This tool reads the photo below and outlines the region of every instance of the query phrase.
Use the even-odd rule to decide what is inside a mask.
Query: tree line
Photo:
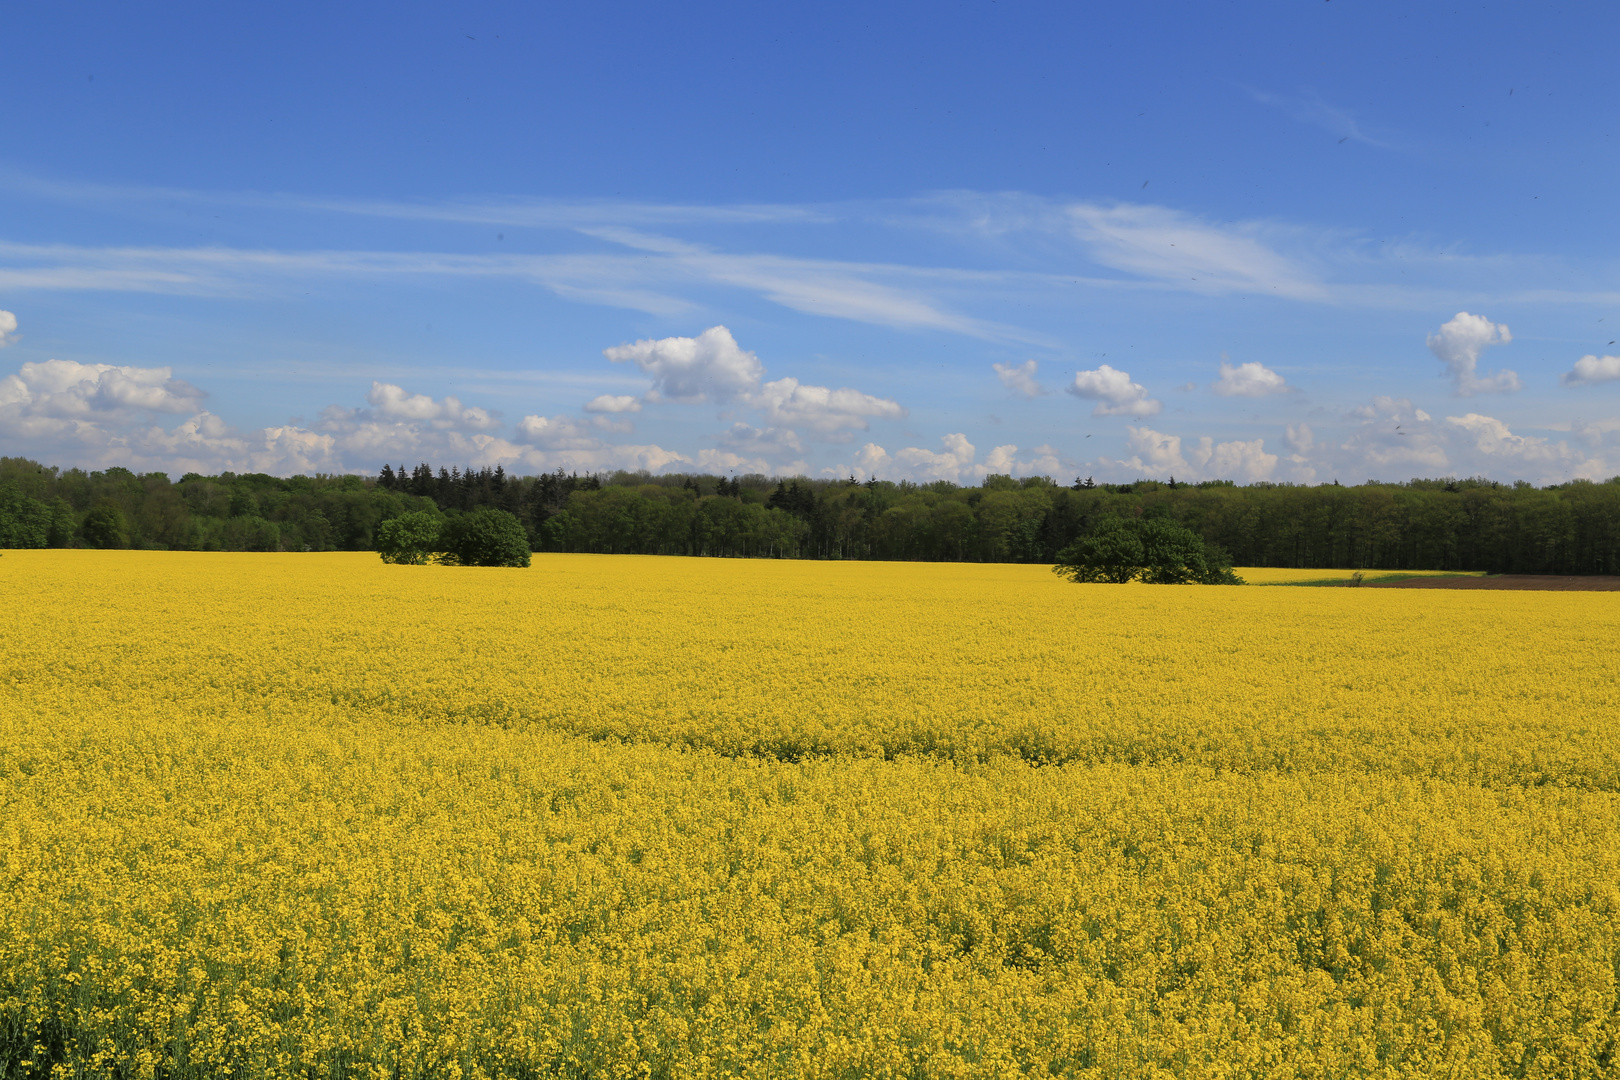
[[[282,478],[261,474],[185,474],[177,483],[164,473],[137,474],[119,466],[100,471],[52,468],[24,458],[0,458],[0,547],[47,547],[131,548],[218,551],[290,551],[373,550],[378,524],[413,510],[440,512],[433,500],[390,491],[366,477],[327,475]]]
[[[280,478],[259,474],[186,475],[177,482],[158,472],[58,470],[24,459],[0,459],[0,547],[74,546],[228,550],[376,550],[380,523],[417,511],[447,521],[488,507],[516,517],[533,551],[748,557],[1055,563],[1059,553],[1109,519],[1168,520],[1190,530],[1240,566],[1464,570],[1523,573],[1620,573],[1620,478],[1544,486],[1473,479],[1428,479],[1349,486],[1141,480],[1126,485],[989,475],[978,486],[824,478],[632,473],[509,475],[501,468],[384,467],[376,477],[324,475]]]

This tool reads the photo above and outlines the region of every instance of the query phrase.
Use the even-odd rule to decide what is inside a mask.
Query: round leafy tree
[[[128,525],[122,509],[111,501],[104,501],[91,510],[86,516],[81,527],[82,536],[92,547],[104,549],[126,548],[129,544]]]
[[[376,547],[383,561],[396,564],[421,565],[432,561],[439,548],[441,532],[441,518],[424,511],[414,511],[380,523],[376,535]]]
[[[528,567],[531,561],[531,550],[526,533],[520,521],[509,512],[485,507],[449,520],[444,525],[439,543],[440,562],[471,566]]]
[[[1053,572],[1077,582],[1124,583],[1139,579],[1148,584],[1243,584],[1231,569],[1230,556],[1195,533],[1169,518],[1142,519],[1111,517],[1102,519],[1090,533],[1059,552]]]

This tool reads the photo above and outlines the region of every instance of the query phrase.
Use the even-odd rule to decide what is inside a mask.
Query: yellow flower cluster
[[[1620,604],[1608,594],[1068,585],[1039,566],[793,563],[538,555],[531,570],[385,566],[373,556],[38,551],[0,559],[0,1071],[9,1076],[352,1077],[1593,1076],[1613,1073],[1620,1025]]]

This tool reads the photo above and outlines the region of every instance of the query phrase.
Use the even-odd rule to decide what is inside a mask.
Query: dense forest
[[[273,551],[373,550],[379,523],[418,509],[449,518],[489,506],[517,516],[536,551],[842,559],[1053,562],[1057,552],[1110,516],[1173,519],[1231,554],[1238,566],[1472,570],[1523,573],[1620,573],[1620,478],[1539,487],[1477,479],[1311,486],[1141,480],[1127,485],[990,475],[977,487],[935,483],[631,473],[511,477],[504,470],[385,466],[378,476],[326,475],[279,478],[261,474],[184,475],[177,483],[164,474],[51,468],[25,459],[0,458],[0,547],[64,546]]]

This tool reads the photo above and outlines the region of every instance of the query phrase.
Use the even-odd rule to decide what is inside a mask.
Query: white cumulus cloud
[[[1018,445],[1007,444],[994,447],[981,462],[976,462],[976,448],[961,432],[942,436],[940,450],[909,446],[893,453],[874,443],[866,443],[854,457],[854,465],[840,465],[822,471],[828,476],[843,476],[851,472],[862,473],[883,479],[924,481],[945,480],[961,483],[973,483],[992,473],[1019,476],[1052,475],[1066,468],[1055,448],[1045,445],[1034,448],[1030,458],[1020,458]]]
[[[725,326],[714,326],[694,338],[682,337],[642,340],[605,349],[604,356],[613,363],[633,363],[654,381],[648,399],[666,398],[687,403],[728,401],[753,391],[759,384],[765,369],[753,352],[742,349]]]
[[[584,405],[585,412],[611,414],[640,411],[642,407],[640,400],[633,395],[613,395],[603,394],[592,399]]]
[[[1589,354],[1576,361],[1571,371],[1564,374],[1561,379],[1564,386],[1579,386],[1620,380],[1620,356],[1599,356]]]
[[[1297,429],[1289,428],[1297,477],[1307,465],[1319,475],[1342,476],[1347,482],[1369,477],[1387,479],[1478,475],[1501,481],[1524,479],[1540,484],[1563,482],[1573,478],[1604,479],[1620,471],[1620,418],[1554,427],[1575,434],[1573,441],[1516,433],[1505,420],[1475,412],[1437,419],[1407,400],[1381,395],[1348,415],[1359,422],[1341,440],[1305,442],[1292,437]]]
[[[1349,417],[1362,421],[1337,448],[1339,461],[1347,468],[1365,469],[1368,476],[1385,474],[1393,467],[1412,470],[1412,475],[1443,475],[1450,466],[1449,434],[1423,410],[1415,408],[1410,400],[1380,395],[1369,404],[1350,410]]]
[[[437,428],[485,431],[497,428],[501,425],[487,410],[477,407],[464,407],[456,397],[448,396],[437,402],[427,395],[409,393],[397,385],[374,381],[366,399],[373,407],[375,416],[383,420],[399,422],[426,422]]]
[[[1179,468],[1185,476],[1191,466],[1182,453],[1182,439],[1178,436],[1165,434],[1145,427],[1128,427],[1127,449],[1134,455],[1125,463],[1159,474],[1168,475]]]
[[[855,454],[853,466],[845,464],[822,470],[825,475],[842,476],[848,473],[863,473],[883,479],[944,480],[959,482],[965,478],[985,475],[984,466],[974,467],[976,449],[963,433],[953,433],[941,437],[942,449],[937,451],[916,447],[907,447],[892,454],[876,443],[867,443]],[[1017,449],[1009,446],[1008,451]]]
[[[1477,366],[1480,355],[1486,347],[1511,342],[1512,338],[1507,325],[1492,323],[1487,317],[1461,312],[1442,326],[1438,333],[1427,337],[1427,345],[1437,358],[1446,365],[1447,373],[1453,380],[1455,396],[1465,397],[1483,393],[1509,393],[1519,391],[1521,383],[1515,372],[1505,369],[1486,375],[1478,374]]]
[[[0,349],[13,343],[18,325],[17,317],[10,311],[0,310]]]
[[[1215,443],[1208,437],[1202,437],[1191,456],[1202,478],[1225,478],[1242,479],[1251,482],[1270,478],[1279,463],[1279,456],[1265,452],[1263,439],[1239,440]]]
[[[906,416],[905,410],[895,401],[870,395],[848,388],[831,389],[827,387],[802,384],[791,376],[764,384],[756,394],[749,395],[749,403],[762,410],[771,425],[795,425],[826,434],[868,429],[870,419],[897,419]]]
[[[893,456],[895,462],[906,470],[907,475],[915,478],[959,481],[972,464],[976,454],[975,448],[962,433],[953,433],[942,436],[943,451],[934,451],[912,447],[902,449]]]
[[[523,449],[509,459],[518,467],[534,471],[549,471],[559,468],[569,471],[612,471],[616,470],[657,472],[671,466],[690,467],[693,463],[693,458],[654,444],[640,445],[602,443],[595,447],[566,448],[557,450]]]
[[[770,427],[763,429],[738,421],[720,437],[720,443],[728,449],[742,455],[749,455],[779,460],[794,458],[804,453],[804,445],[797,432],[789,428]]]
[[[1517,435],[1500,419],[1475,413],[1468,413],[1460,417],[1446,417],[1447,423],[1467,435],[1462,442],[1462,455],[1483,466],[1486,475],[1499,474],[1505,470],[1520,477],[1532,475],[1543,481],[1573,476],[1596,480],[1607,476],[1610,466],[1603,460],[1561,441],[1556,442],[1540,437]]]
[[[671,465],[692,465],[692,458],[656,445],[611,444],[598,435],[599,423],[585,423],[567,416],[526,415],[515,425],[517,445],[507,444],[502,447],[502,460],[540,471],[562,468],[570,470],[609,471],[618,469],[655,472]]]
[[[566,416],[548,417],[537,415],[526,415],[516,425],[516,433],[523,442],[546,449],[596,449],[605,445],[599,436],[586,425]]]
[[[168,431],[155,427],[136,434],[125,444],[133,460],[161,462],[168,472],[191,471],[210,472],[227,469],[285,475],[344,471],[339,437],[289,425],[265,428],[256,433],[238,432],[216,416],[203,411]]]
[[[1264,450],[1264,439],[1230,441],[1218,443],[1206,436],[1189,445],[1180,436],[1159,432],[1149,427],[1128,427],[1126,445],[1132,456],[1123,460],[1101,459],[1103,465],[1136,471],[1137,475],[1158,476],[1176,476],[1182,479],[1229,479],[1251,482],[1271,478],[1279,462],[1279,457]]]
[[[1066,466],[1056,448],[1046,445],[1033,448],[1029,458],[1019,458],[1018,453],[1020,448],[1012,443],[995,447],[986,455],[983,462],[972,467],[973,473],[980,477],[991,474],[999,474],[1023,477],[1039,475],[1054,476],[1065,471]]]
[[[773,471],[770,462],[763,458],[740,455],[730,451],[711,449],[703,449],[696,454],[696,465],[704,472],[743,474],[755,473],[762,474],[769,474]]]
[[[878,476],[884,475],[891,460],[890,456],[884,448],[874,443],[868,442],[855,455],[855,464],[869,475]],[[846,470],[844,465],[830,471],[835,475],[842,475]]]
[[[317,472],[375,472],[382,463],[443,462],[479,467],[498,464],[529,471],[648,469],[691,464],[691,458],[655,445],[623,445],[606,442],[599,433],[627,429],[628,421],[608,415],[587,418],[527,416],[517,424],[513,441],[493,433],[501,424],[489,411],[449,397],[436,400],[389,383],[373,382],[364,407],[327,406],[311,428],[299,421],[247,431],[236,430],[218,416],[199,408],[204,392],[173,378],[168,368],[137,368],[50,361],[23,365],[16,373],[0,378],[0,453],[17,453],[57,463],[100,468],[116,464],[141,471],[264,472],[280,475]],[[153,413],[191,413],[171,429],[154,424]]]
[[[1036,378],[1037,360],[1031,359],[1019,365],[1015,366],[993,363],[992,366],[1004,387],[1025,397],[1032,398],[1044,395],[1047,391]]]
[[[1214,393],[1223,396],[1259,397],[1290,391],[1284,377],[1258,362],[1248,362],[1235,366],[1223,361],[1219,365],[1220,376],[1213,386]]]
[[[1148,392],[1141,384],[1133,382],[1129,374],[1104,364],[1097,369],[1078,372],[1067,391],[1075,396],[1098,402],[1093,411],[1094,416],[1128,416],[1142,418],[1154,415],[1162,411],[1162,403],[1149,397]]]
[[[41,363],[24,363],[17,373],[0,382],[0,406],[9,406],[21,414],[65,419],[103,417],[140,412],[187,413],[195,410],[206,395],[191,384],[173,378],[170,367],[149,368],[82,363],[52,359]]]
[[[710,403],[745,406],[760,411],[765,428],[779,430],[799,429],[835,441],[844,441],[852,432],[868,430],[872,420],[899,419],[908,413],[897,401],[845,387],[835,388],[810,384],[790,376],[763,383],[765,367],[753,352],[742,349],[725,326],[713,327],[694,338],[682,337],[643,340],[606,349],[603,354],[612,362],[631,362],[653,379],[653,386],[641,401],[654,402],[665,400],[689,404]],[[626,395],[602,395],[586,405],[587,412],[631,412],[641,407],[638,400]]]

